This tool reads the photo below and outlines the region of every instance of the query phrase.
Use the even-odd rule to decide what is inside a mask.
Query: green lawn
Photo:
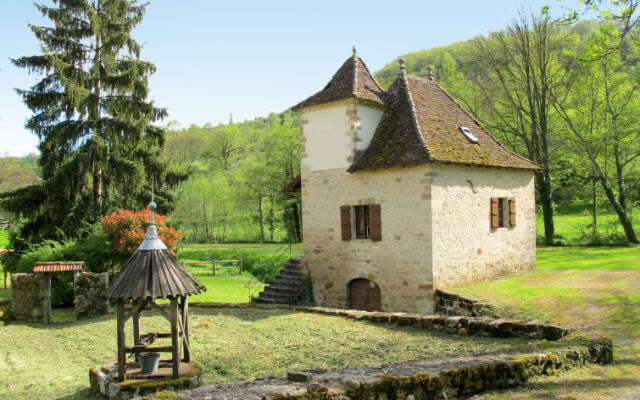
[[[7,231],[0,230],[0,249],[6,249],[9,243],[9,232]]]
[[[243,250],[267,253],[271,253],[279,251],[289,252],[290,249],[292,256],[301,255],[302,253],[302,243],[287,244],[275,243],[227,243],[215,244],[209,243],[205,244],[193,243],[183,243],[180,248],[180,251],[195,250],[201,251],[214,250],[222,251],[239,250]]]
[[[587,244],[587,239],[583,236],[591,234],[592,230],[591,226],[592,222],[591,210],[589,206],[557,205],[554,210],[554,228],[556,236],[563,238],[566,244],[575,245],[582,245]],[[604,237],[603,243],[622,244],[624,240],[624,232],[619,222],[617,215],[612,211],[603,207],[599,210],[597,227],[599,234]],[[544,234],[544,227],[541,210],[537,209],[537,231],[539,236]],[[636,232],[640,232],[640,218],[637,217],[640,213],[640,209],[636,208],[633,213],[636,217],[632,218]]]
[[[238,308],[199,308],[193,307],[190,314],[193,358],[204,367],[204,384],[210,384],[270,376],[284,376],[287,370],[323,368],[332,369],[350,366],[372,366],[433,356],[445,356],[509,351],[513,349],[531,351],[533,343],[523,339],[498,339],[445,334],[412,327],[400,327],[354,320],[340,317],[276,309]],[[0,398],[4,400],[21,399],[90,399],[88,373],[90,367],[116,361],[116,325],[114,316],[106,316],[88,321],[75,321],[72,311],[55,310],[53,326],[11,322],[0,329]],[[142,331],[167,331],[167,323],[162,317],[145,313],[142,319]],[[535,341],[537,351],[559,344]]]
[[[192,274],[207,288],[207,292],[190,297],[190,301],[195,302],[235,303],[245,303],[250,301],[249,295],[250,291],[255,296],[262,290],[264,284],[255,280],[249,273],[245,272],[239,276],[237,270],[225,270],[217,271],[214,277],[211,270],[199,270],[189,269]]]
[[[448,290],[463,296],[482,300],[496,306],[502,315],[528,319],[533,318],[557,322],[570,327],[607,332],[613,337],[616,359],[612,367],[591,366],[552,377],[537,378],[524,390],[493,393],[486,398],[493,399],[537,399],[541,398],[598,399],[640,398],[640,295],[640,247],[602,248],[583,248],[538,248],[538,266],[534,272],[499,280],[478,283]],[[568,397],[562,397],[568,393],[572,394]]]

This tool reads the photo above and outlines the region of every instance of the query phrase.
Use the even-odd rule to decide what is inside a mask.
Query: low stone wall
[[[338,315],[356,319],[360,319],[384,323],[395,323],[399,325],[413,325],[429,330],[438,330],[465,335],[471,335],[501,337],[520,337],[558,341],[568,333],[566,329],[538,321],[526,321],[507,319],[497,319],[486,317],[474,317],[460,316],[450,317],[439,315],[427,315],[400,313],[372,312],[326,308],[322,307],[291,307],[296,309],[327,314]]]
[[[435,314],[454,316],[467,316],[480,317],[478,316],[494,317],[498,317],[496,310],[490,305],[482,303],[469,299],[460,296],[455,294],[449,293],[436,289],[435,292]]]
[[[45,293],[45,284],[43,276],[23,273],[16,273],[11,275],[11,313],[12,317],[18,320],[33,322],[45,321],[46,304]]]
[[[74,280],[74,307],[77,317],[81,318],[105,314],[109,312],[109,308],[108,301],[102,298],[101,295],[108,287],[109,281],[108,273],[100,273],[82,272],[75,275]]]
[[[600,347],[584,347],[541,354],[466,357],[399,363],[376,368],[349,368],[332,371],[293,371],[288,373],[286,378],[269,378],[207,386],[198,389],[175,393],[164,393],[155,398],[171,398],[195,400],[242,399],[250,400],[273,399],[337,400],[354,399],[364,400],[387,399],[443,399],[464,398],[483,391],[499,389],[523,384],[531,377],[583,365],[587,362],[598,362],[611,359],[612,351],[611,342],[604,341]]]

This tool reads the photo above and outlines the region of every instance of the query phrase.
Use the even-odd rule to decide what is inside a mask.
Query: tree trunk
[[[545,236],[545,244],[550,245],[553,243],[554,233],[553,208],[551,179],[548,167],[543,170],[536,173],[536,185],[538,189],[538,193],[540,194],[540,202],[542,207]]]
[[[615,161],[617,178],[618,190],[618,196],[621,207],[628,213],[627,202],[626,189],[626,185],[624,177],[624,173],[621,159],[619,149],[618,143],[615,143],[613,148],[614,152]]]
[[[99,127],[101,116],[101,64],[102,60],[101,53],[101,33],[99,28],[96,36],[95,45],[94,66],[97,67],[97,75],[94,90],[95,99],[94,120],[94,135],[100,136]],[[98,154],[97,159],[97,164],[94,169],[93,184],[93,190],[95,214],[96,221],[102,217],[103,201],[102,194],[103,190],[102,185],[102,177],[103,173],[101,165],[101,158]],[[97,13],[99,17],[102,10],[102,0],[98,0],[97,5]]]
[[[265,237],[264,220],[262,203],[263,201],[263,197],[261,191],[259,191],[258,196],[258,212],[259,216],[260,236],[260,241],[263,242],[265,241]]]
[[[635,244],[640,243],[637,237],[628,214],[626,210],[622,206],[618,200],[608,179],[598,167],[597,169],[600,179],[602,185],[606,195],[610,202],[613,206],[617,214],[625,232],[627,240]]]
[[[273,197],[271,197],[269,215],[269,220],[270,240],[272,242],[274,242],[275,221],[275,202]]]
[[[598,233],[597,224],[597,178],[594,171],[594,173],[592,177],[592,226],[594,235]]]

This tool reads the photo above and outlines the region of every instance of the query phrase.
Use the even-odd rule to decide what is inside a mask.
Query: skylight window
[[[466,127],[461,127],[463,126],[459,127],[460,130],[470,142],[474,144],[478,144],[479,141],[477,137],[471,133],[470,129]]]

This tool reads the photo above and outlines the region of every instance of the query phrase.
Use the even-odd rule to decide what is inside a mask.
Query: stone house
[[[383,90],[354,50],[354,54],[340,67],[324,89],[293,107],[300,114],[301,134],[301,176],[287,188],[301,190],[304,252],[303,266],[310,272],[315,302],[320,305],[360,309],[430,313],[434,312],[434,290],[471,282],[532,270],[536,262],[536,238],[534,173],[539,166],[509,150],[500,143],[433,80],[408,75],[401,62],[401,73],[387,91]]]

